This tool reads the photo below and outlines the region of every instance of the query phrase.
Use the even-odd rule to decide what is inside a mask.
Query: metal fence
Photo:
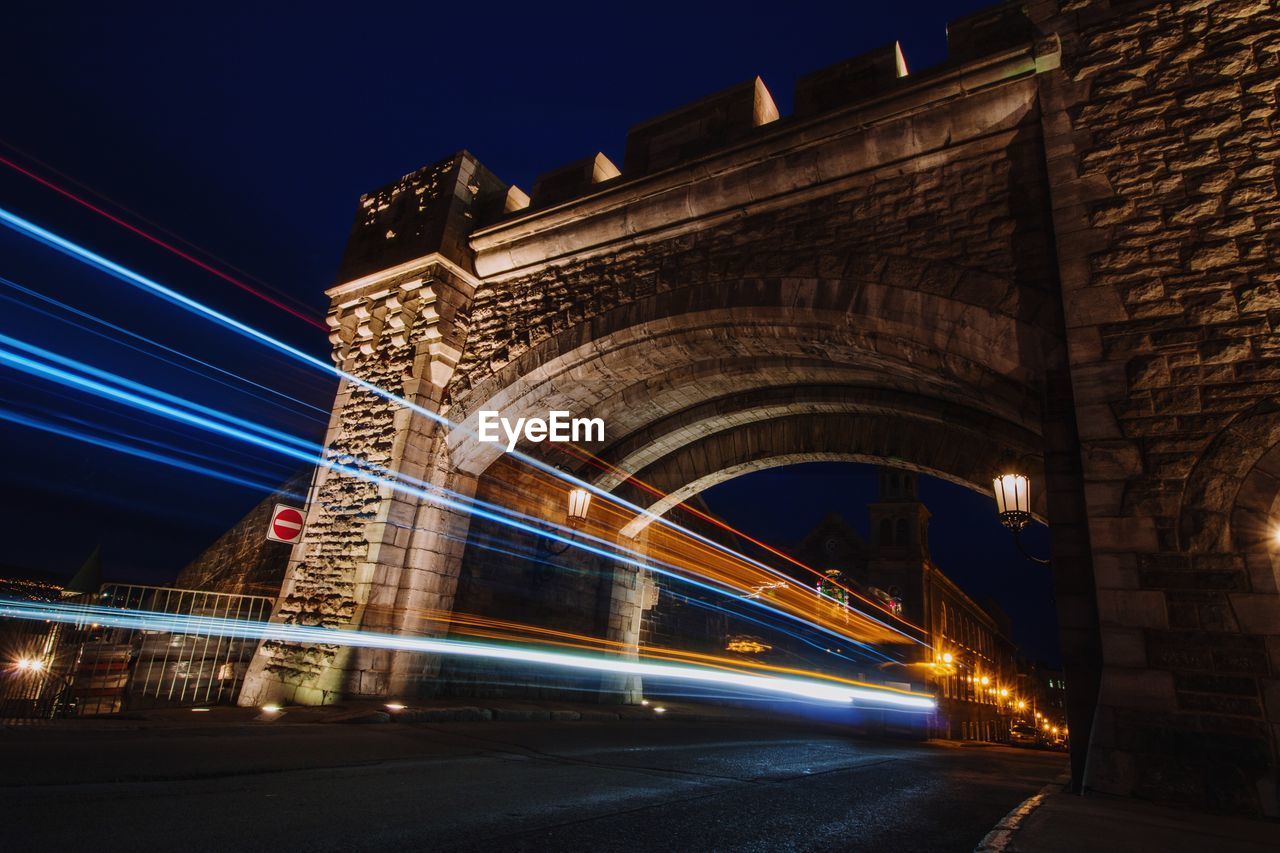
[[[71,625],[35,625],[40,630],[22,629],[13,632],[40,657],[40,672],[18,669],[9,661],[0,684],[0,717],[11,719],[101,715],[148,708],[230,704],[235,702],[258,641],[193,632],[183,633],[105,627],[91,623]],[[266,621],[274,601],[268,597],[124,584],[107,584],[98,593],[77,597],[73,601],[117,608],[248,621]]]

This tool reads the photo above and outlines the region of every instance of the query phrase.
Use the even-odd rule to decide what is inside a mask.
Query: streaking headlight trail
[[[403,406],[451,430],[463,428],[439,413],[414,403],[271,336],[245,323],[121,265],[6,210],[0,208],[0,224],[31,238],[129,284],[194,313],[267,347],[366,390],[397,405]],[[778,578],[785,579],[785,575],[775,568],[723,545],[664,516],[654,516],[647,510],[541,460],[516,450],[508,455],[537,470],[647,517],[653,522]],[[920,639],[870,613],[858,611],[861,617],[871,621],[913,643],[923,643]],[[905,621],[889,616],[906,625]]]
[[[610,656],[529,649],[516,646],[295,625],[272,622],[251,622],[213,617],[198,617],[80,604],[66,604],[2,600],[0,604],[0,616],[74,624],[92,623],[109,627],[334,646],[361,647],[489,659],[571,669],[686,681],[838,704],[883,707],[926,713],[935,712],[936,702],[927,695],[885,688],[847,686],[803,678],[763,676],[690,665],[642,662]]]

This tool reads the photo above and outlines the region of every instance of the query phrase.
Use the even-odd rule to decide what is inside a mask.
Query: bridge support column
[[[296,546],[271,620],[309,626],[416,634],[429,633],[431,618],[451,609],[467,515],[440,503],[473,495],[475,480],[454,474],[448,456],[446,429],[435,418],[461,350],[464,331],[460,320],[473,290],[456,268],[434,255],[412,265],[358,279],[328,291],[334,303],[329,316],[335,360],[343,370],[378,389],[348,380],[341,383],[325,443],[325,462],[312,487],[304,536]],[[264,641],[251,664],[240,699],[242,705],[276,702],[325,703],[343,695],[393,695],[407,689],[413,680],[427,672],[406,656],[384,650]]]
[[[627,564],[615,563],[607,587],[609,597],[607,622],[605,637],[608,641],[619,644],[619,654],[625,660],[638,661],[643,614],[656,604],[657,586],[646,570]],[[615,674],[605,676],[601,683],[601,702],[621,704],[638,704],[643,697],[643,679],[636,675]],[[634,547],[635,542],[624,538],[623,545]]]

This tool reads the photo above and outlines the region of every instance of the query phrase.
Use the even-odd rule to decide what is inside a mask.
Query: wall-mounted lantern
[[[570,528],[569,536],[556,547],[549,545],[544,546],[547,553],[554,556],[564,553],[574,541],[577,530],[581,528],[586,521],[591,501],[592,495],[586,488],[574,487],[568,492],[567,499],[566,526]],[[545,528],[550,532],[555,532],[555,528],[549,525]]]
[[[1024,549],[1020,540],[1020,532],[1032,522],[1031,509],[1031,480],[1023,473],[1011,472],[994,477],[993,486],[999,519],[1003,525],[1012,531],[1015,543],[1022,554],[1029,559],[1041,565],[1049,565],[1050,561],[1033,556]]]

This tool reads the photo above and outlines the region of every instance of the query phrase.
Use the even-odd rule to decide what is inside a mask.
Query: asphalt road
[[[838,729],[752,722],[661,721],[602,723],[456,723],[437,725],[240,725],[123,731],[7,730],[0,735],[0,847],[6,850],[180,851],[523,850],[822,850],[969,851],[1008,810],[1062,773],[1067,763],[1061,755],[1005,748],[887,742],[849,737]]]

